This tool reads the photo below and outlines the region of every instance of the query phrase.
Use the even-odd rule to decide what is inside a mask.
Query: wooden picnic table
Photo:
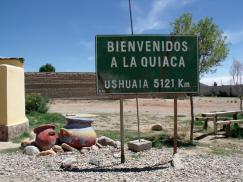
[[[217,134],[217,127],[218,125],[222,125],[226,126],[226,135],[228,135],[229,134],[230,126],[231,123],[236,123],[243,122],[243,120],[237,120],[237,114],[239,113],[243,113],[243,110],[239,110],[235,111],[227,111],[211,112],[201,114],[202,118],[205,118],[205,125],[207,128],[207,123],[210,118],[213,118],[214,130],[214,134]],[[228,115],[231,114],[233,118],[231,119],[233,120],[224,120],[222,121],[218,120],[218,116],[221,116]]]

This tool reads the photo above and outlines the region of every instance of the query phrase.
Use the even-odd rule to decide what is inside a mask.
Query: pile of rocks
[[[49,149],[47,150],[42,150],[37,146],[35,141],[22,141],[21,144],[21,148],[23,149],[23,153],[27,155],[42,156],[53,155],[60,154],[66,152],[77,152],[83,154],[91,150],[92,150],[96,151],[105,146],[111,146],[115,148],[119,148],[120,147],[120,143],[119,141],[115,141],[105,136],[102,136],[98,138],[97,137],[96,144],[91,146],[92,147],[83,147],[80,149],[78,149],[74,148],[66,143],[57,143]]]

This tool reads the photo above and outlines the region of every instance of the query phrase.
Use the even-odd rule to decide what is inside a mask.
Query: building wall
[[[223,95],[232,96],[239,96],[243,95],[243,87],[241,86],[237,86],[226,85],[222,86],[201,86],[200,91],[200,95],[206,96],[210,96],[214,95],[219,96],[223,94]]]
[[[123,97],[119,95],[107,96],[96,96],[96,73],[74,72],[55,72],[51,73],[37,72],[25,72],[25,87],[26,93],[39,93],[44,96],[51,98],[89,98],[93,99],[104,98],[118,98]],[[145,95],[139,94],[138,97],[148,98],[153,96],[151,95]],[[123,98],[135,98],[137,95],[128,95]],[[153,97],[156,96],[160,96],[160,94],[154,94]]]
[[[10,65],[2,64],[0,66],[0,125],[9,126],[21,124],[26,122],[28,120],[25,116],[25,101],[24,80],[24,72],[23,68]]]
[[[24,123],[28,120],[27,119],[25,115],[25,96],[24,77],[24,72],[23,68],[18,67],[9,65],[7,67],[7,115],[8,126]]]
[[[53,73],[29,72],[25,72],[25,85],[26,93],[39,93],[50,98],[100,98],[96,96],[96,73],[74,72],[57,72]],[[233,95],[240,95],[239,88],[231,86],[209,86],[200,84],[200,95],[204,96],[208,96],[214,93],[219,93],[219,91],[226,92],[229,96],[232,92]],[[140,97],[150,97],[152,96],[140,95]],[[155,95],[160,97],[160,94]]]
[[[7,96],[7,90],[6,86],[7,80],[6,75],[7,77],[7,70],[6,66],[2,65],[0,65],[0,125],[5,125],[7,120],[7,106],[6,108],[7,103],[7,99],[6,94]]]

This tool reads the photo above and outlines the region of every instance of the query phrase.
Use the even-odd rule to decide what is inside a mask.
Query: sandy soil
[[[54,99],[51,103],[49,112],[56,112],[64,114],[93,114],[97,115],[95,125],[96,129],[103,130],[119,130],[119,116],[120,118],[119,109],[120,105],[118,100],[66,100]],[[142,131],[148,131],[154,123],[159,123],[168,128],[172,128],[174,126],[168,124],[173,118],[173,99],[139,99],[139,112],[140,120]],[[194,109],[195,115],[206,112],[215,111],[222,111],[239,110],[239,99],[235,98],[223,98],[201,97],[194,97]],[[128,100],[124,100],[124,112],[125,128],[128,129],[136,130],[137,126],[136,109],[136,99],[130,99]],[[178,99],[178,120],[181,121],[190,120],[190,102],[189,98],[184,99]]]

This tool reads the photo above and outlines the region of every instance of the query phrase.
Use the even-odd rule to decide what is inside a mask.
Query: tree
[[[239,92],[238,92],[240,100],[240,108],[242,111],[242,103],[243,99],[242,94],[242,87],[241,83],[243,67],[242,63],[235,59],[234,59],[230,68],[230,71],[229,72],[232,77],[233,84],[235,85]]]
[[[242,75],[243,67],[242,63],[235,59],[234,59],[230,68],[230,74],[232,77],[233,84],[237,86],[237,85],[241,84],[241,79]]]
[[[39,68],[39,72],[55,72],[55,67],[52,65],[48,63],[47,63]]]
[[[219,30],[219,27],[214,23],[212,18],[206,17],[205,18],[200,20],[196,23],[193,23],[192,19],[192,15],[189,13],[185,13],[174,21],[171,25],[172,29],[172,34],[178,34],[187,35],[189,34],[198,35],[199,43],[199,73],[202,75],[209,72],[213,72],[216,71],[215,67],[220,65],[221,62],[225,59],[227,55],[229,50],[228,48],[228,44],[226,40],[227,36],[223,36],[223,32]]]

